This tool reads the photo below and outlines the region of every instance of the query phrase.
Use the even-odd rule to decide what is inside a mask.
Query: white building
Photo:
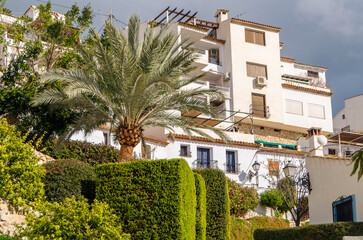
[[[293,59],[279,56],[282,45],[279,36],[280,28],[235,18],[228,18],[228,10],[218,9],[213,22],[195,18],[192,14],[184,15],[168,8],[152,20],[142,24],[141,29],[145,29],[148,24],[152,24],[157,32],[168,19],[176,19],[169,30],[180,34],[180,39],[188,38],[194,44],[190,47],[200,55],[195,64],[197,73],[206,72],[205,77],[187,87],[217,88],[225,93],[226,100],[217,102],[205,99],[221,111],[221,119],[211,119],[196,112],[189,112],[183,114],[209,125],[224,129],[233,141],[231,145],[227,145],[218,139],[211,141],[196,135],[190,139],[177,128],[173,134],[162,128],[148,129],[143,133],[148,147],[144,151],[140,144],[134,149],[134,156],[138,158],[159,159],[184,157],[191,167],[214,167],[224,170],[230,178],[246,185],[255,186],[257,180],[259,192],[267,189],[281,176],[283,167],[289,160],[297,164],[303,160],[306,153],[297,146],[297,140],[306,135],[308,129],[312,127],[321,128],[324,134],[332,132],[331,90],[326,87],[325,72],[327,68],[299,63]],[[111,144],[119,148],[118,143],[112,143],[108,126],[104,127],[85,138],[80,132],[71,139]],[[260,163],[259,178],[255,176],[252,167],[254,162]]]
[[[336,115],[333,120],[334,126],[334,130],[338,132],[338,131],[359,132],[363,132],[363,110],[362,106],[363,102],[363,94],[362,94],[348,98],[345,99],[345,107],[340,111]]]

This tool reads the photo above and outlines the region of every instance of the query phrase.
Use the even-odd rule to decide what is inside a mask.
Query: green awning
[[[283,147],[296,148],[296,145],[291,145],[279,143],[267,142],[259,140],[256,140],[253,142],[258,143],[266,145],[270,145],[277,146],[281,145],[281,147]]]

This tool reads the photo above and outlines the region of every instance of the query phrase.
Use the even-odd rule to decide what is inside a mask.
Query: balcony
[[[271,114],[269,108],[269,106],[255,104],[251,104],[250,107],[250,113],[252,113],[254,117],[266,118],[270,118]]]
[[[231,173],[235,174],[240,173],[240,166],[241,164],[236,163],[234,164],[226,163],[224,165],[226,174],[227,173]]]
[[[217,169],[218,167],[218,163],[217,165],[218,161],[216,160],[206,160],[198,159],[194,161],[192,165],[193,169],[201,168],[205,169],[203,168],[210,168]]]
[[[191,157],[192,155],[191,151],[180,151],[180,152],[179,156],[182,157]]]

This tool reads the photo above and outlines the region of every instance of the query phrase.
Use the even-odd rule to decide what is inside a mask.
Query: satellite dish
[[[321,146],[326,145],[328,141],[326,137],[322,135],[320,135],[319,137],[318,135],[317,141]]]

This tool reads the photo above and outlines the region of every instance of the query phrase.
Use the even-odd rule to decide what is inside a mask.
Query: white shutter
[[[296,114],[299,115],[303,115],[303,106],[302,102],[297,101],[293,100],[286,99],[285,101],[286,103],[286,113]]]
[[[325,119],[325,109],[323,105],[311,104],[309,104],[308,107],[309,113],[309,117],[311,117]]]

